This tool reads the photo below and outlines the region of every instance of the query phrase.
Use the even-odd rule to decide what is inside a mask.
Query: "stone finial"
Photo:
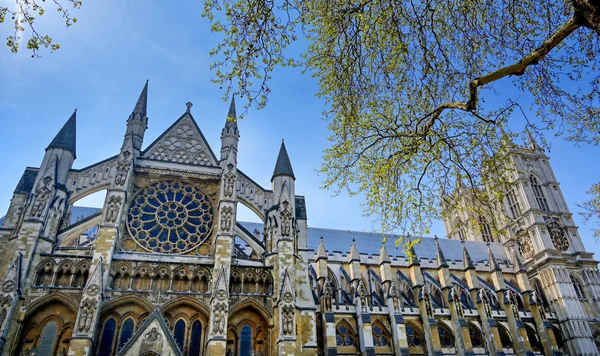
[[[462,240],[463,254],[463,260],[465,267],[465,269],[473,269],[475,268],[474,264],[466,247],[465,240]]]
[[[323,259],[327,260],[328,259],[326,251],[324,247],[324,243],[323,238],[321,235],[320,241],[318,247],[316,259],[318,261],[319,259]]]
[[[517,246],[515,246],[515,248],[513,250],[513,256],[515,268],[515,273],[524,272],[526,272],[526,270],[522,262],[520,255],[519,255]]]
[[[437,234],[434,239],[435,239],[437,253],[437,257],[438,267],[440,267],[447,268],[448,266],[447,262],[439,244],[439,240],[437,236]]]
[[[381,247],[380,250],[379,259],[379,263],[380,265],[384,263],[391,263],[391,259],[387,250],[384,243]]]
[[[148,80],[147,80],[139,97],[134,108],[133,112],[135,115],[135,113],[139,114],[142,119],[147,113],[147,102],[148,84]]]
[[[186,113],[190,113],[191,111],[191,107],[194,105],[190,102],[187,102],[186,105]]]
[[[360,261],[360,256],[358,252],[355,244],[355,240],[353,239],[350,249],[349,259],[348,257],[349,262],[358,261]]]
[[[491,249],[490,243],[488,241],[486,244],[488,248],[489,256],[490,271],[501,271],[501,269],[498,264],[494,255]]]

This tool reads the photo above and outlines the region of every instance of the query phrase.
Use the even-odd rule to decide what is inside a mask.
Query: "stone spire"
[[[411,257],[410,255],[409,261],[409,265],[412,265],[419,266],[420,264],[419,258],[414,248],[414,246],[411,246],[409,250]]]
[[[463,240],[462,239],[463,255],[463,262],[464,260],[465,269],[475,269],[475,268],[474,264],[466,247],[465,241]]]
[[[321,238],[318,246],[316,260],[323,259],[328,259],[326,251],[324,247],[323,238],[322,236]]]
[[[276,176],[283,175],[292,177],[295,181],[295,178],[290,160],[283,140],[282,141],[276,164],[271,180],[272,181]]]
[[[146,116],[147,112],[147,100],[148,84],[148,80],[147,80],[139,97],[134,108],[133,113],[138,113],[142,117]]]
[[[538,144],[534,137],[529,129],[530,128],[525,128],[525,133],[526,133],[528,137],[530,149],[531,148],[535,150],[541,150],[541,148]]]
[[[438,267],[448,267],[448,265],[444,255],[439,244],[439,239],[436,234],[435,239],[437,253],[437,257]]]
[[[491,249],[489,242],[487,244],[489,255],[490,272],[491,271],[501,271],[501,268],[499,267],[495,257]]]
[[[76,115],[77,109],[75,109],[73,113],[46,149],[46,151],[52,148],[60,148],[65,149],[73,153],[74,158],[76,155]]]
[[[228,113],[227,121],[226,126],[236,126],[237,128],[237,120],[236,111],[235,98],[236,97],[232,96]]]
[[[127,126],[124,144],[122,150],[134,150],[133,155],[134,157],[138,155],[141,150],[142,145],[145,132],[147,128],[147,104],[148,80],[147,80],[134,108],[127,121]],[[126,148],[131,145],[133,147]]]

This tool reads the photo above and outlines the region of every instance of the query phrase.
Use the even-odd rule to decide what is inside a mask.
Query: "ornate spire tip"
[[[189,112],[191,111],[191,107],[194,105],[190,102],[187,102],[186,105],[186,112],[190,113]]]

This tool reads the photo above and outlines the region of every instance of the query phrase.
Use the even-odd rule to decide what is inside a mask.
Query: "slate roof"
[[[279,175],[286,175],[290,176],[295,179],[295,178],[290,160],[283,140],[282,141],[276,164],[271,180],[275,177]]]
[[[39,169],[37,168],[27,167],[24,172],[15,189],[14,194],[27,194],[31,192],[37,176]]]
[[[379,256],[383,235],[378,233],[308,227],[307,231],[308,239],[308,248],[316,251],[322,235],[325,248],[330,254],[333,252],[348,253],[353,240],[359,253],[363,255]],[[463,261],[462,241],[440,238],[438,241],[447,261]],[[435,239],[430,237],[422,237],[420,243],[414,246],[415,254],[421,259],[434,260],[437,254]],[[465,245],[474,263],[489,261],[489,256],[486,243],[466,240]],[[402,246],[395,247],[396,235],[389,235],[385,244],[390,256],[395,257],[405,258],[406,254],[402,250]],[[499,262],[505,263],[509,262],[502,243],[491,243],[490,247]],[[240,222],[249,231],[256,229],[262,231],[264,227],[262,223]]]
[[[62,148],[66,149],[70,151],[76,156],[76,114],[77,110],[75,110],[71,116],[64,125],[55,137],[47,148],[47,149],[54,148]]]

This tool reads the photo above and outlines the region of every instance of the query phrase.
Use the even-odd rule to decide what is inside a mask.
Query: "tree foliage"
[[[4,24],[7,20],[12,22],[13,26],[11,33],[6,39],[6,43],[11,52],[16,53],[19,51],[22,40],[26,39],[26,48],[31,51],[33,57],[39,56],[38,52],[42,49],[53,51],[60,49],[60,44],[56,43],[48,34],[38,32],[36,20],[40,17],[45,15],[48,10],[55,9],[65,22],[67,28],[77,22],[77,17],[72,17],[66,6],[69,5],[77,9],[82,5],[82,0],[54,0],[46,2],[46,0],[14,0],[14,7],[4,6],[0,5],[0,24]]]
[[[379,217],[384,230],[398,230],[413,234],[425,233],[432,220],[439,218],[442,196],[451,197],[457,180],[462,180],[485,206],[496,206],[488,197],[502,194],[510,180],[505,168],[509,151],[530,132],[543,144],[545,135],[559,134],[575,142],[600,144],[599,89],[599,12],[597,3],[590,0],[521,0],[464,1],[460,0],[410,0],[398,1],[364,0],[347,1],[339,0],[205,0],[204,16],[211,21],[213,30],[222,34],[222,42],[210,53],[214,56],[215,82],[246,97],[250,106],[261,108],[266,105],[272,72],[278,65],[299,67],[319,81],[318,95],[325,101],[324,117],[329,125],[331,146],[325,150],[321,172],[325,175],[324,186],[366,195],[366,212]],[[502,105],[485,104],[502,90],[509,99]],[[523,92],[533,98],[533,103],[521,102]],[[484,190],[483,182],[496,182],[491,190]],[[526,114],[531,107],[536,115]],[[506,93],[509,82],[514,87]]]

